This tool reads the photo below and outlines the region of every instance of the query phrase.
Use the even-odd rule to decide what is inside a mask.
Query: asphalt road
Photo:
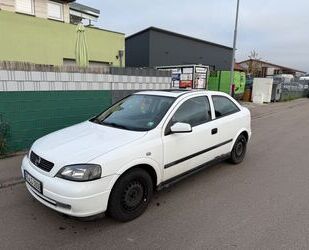
[[[260,107],[253,107],[253,135],[245,161],[237,166],[224,163],[209,168],[199,174],[186,179],[172,187],[157,193],[149,208],[143,216],[129,223],[118,223],[108,218],[101,217],[95,221],[87,222],[63,216],[45,207],[31,198],[23,184],[0,189],[0,249],[45,249],[49,248],[72,249],[80,248],[121,249],[284,249],[309,249],[309,98],[287,103],[274,104]]]

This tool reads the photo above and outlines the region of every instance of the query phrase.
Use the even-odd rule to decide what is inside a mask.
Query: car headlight
[[[89,181],[93,180],[98,179],[101,177],[101,166],[96,164],[76,164],[74,165],[70,165],[66,166],[59,170],[59,171],[56,176],[57,177],[73,181],[81,181],[79,182],[85,181]]]

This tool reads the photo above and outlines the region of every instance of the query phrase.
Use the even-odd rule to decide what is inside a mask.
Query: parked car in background
[[[29,192],[38,200],[45,205],[59,212],[73,216],[86,217],[107,211],[110,216],[121,221],[129,221],[141,215],[147,207],[152,197],[154,190],[162,188],[219,160],[229,159],[233,163],[238,164],[244,159],[248,142],[251,136],[250,113],[248,109],[242,106],[228,95],[220,92],[202,91],[147,91],[132,95],[122,100],[92,119],[50,134],[39,139],[32,145],[28,155],[24,157],[21,168]]]
[[[309,74],[307,74],[299,78],[301,80],[309,80]]]

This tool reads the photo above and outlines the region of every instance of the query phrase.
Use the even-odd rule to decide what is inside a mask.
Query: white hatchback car
[[[87,217],[107,211],[110,216],[121,221],[129,221],[139,216],[145,211],[155,189],[160,189],[219,160],[228,159],[234,163],[240,163],[244,158],[246,151],[246,147],[251,135],[251,120],[249,110],[238,103],[228,95],[220,92],[202,91],[147,91],[134,94],[120,101],[99,115],[89,120],[47,135],[37,140],[31,148],[28,155],[24,157],[21,168],[29,192],[38,200],[45,205],[62,213],[78,217]]]

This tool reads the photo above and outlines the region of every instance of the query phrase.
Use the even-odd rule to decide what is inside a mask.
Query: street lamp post
[[[235,21],[234,37],[233,42],[233,50],[231,66],[230,81],[230,93],[231,95],[235,94],[233,92],[232,87],[234,83],[234,66],[235,56],[236,48],[237,34],[238,20],[239,8],[239,4],[240,0],[237,0],[236,18]]]

